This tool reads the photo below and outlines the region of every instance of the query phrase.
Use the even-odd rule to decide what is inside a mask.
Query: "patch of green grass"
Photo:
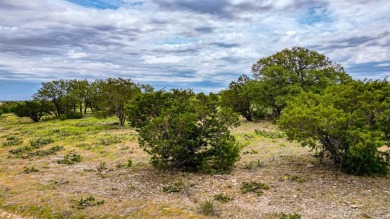
[[[59,151],[63,150],[65,148],[62,146],[54,146],[46,150],[39,150],[29,153],[28,154],[26,158],[38,157],[42,157],[54,154]]]
[[[23,143],[23,140],[16,136],[12,135],[6,137],[6,142],[3,143],[3,146],[12,146],[19,145]]]
[[[240,189],[242,194],[247,194],[245,193],[253,192],[257,194],[257,195],[261,195],[263,194],[263,190],[268,190],[269,188],[268,184],[256,182],[254,181],[250,181],[252,182],[243,182],[241,185]]]
[[[120,136],[114,135],[110,135],[108,136],[103,137],[99,139],[98,138],[97,144],[101,145],[105,145],[105,146],[113,144],[120,143],[122,142],[122,138],[118,137]]]
[[[54,142],[54,139],[53,139],[49,137],[39,137],[35,139],[31,139],[30,142],[31,147],[34,148],[38,149],[43,147],[43,146]]]
[[[266,138],[277,139],[284,138],[287,136],[284,133],[275,131],[268,131],[255,129],[255,133],[258,135],[262,136]]]

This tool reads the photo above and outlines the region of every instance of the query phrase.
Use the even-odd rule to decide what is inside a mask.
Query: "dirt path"
[[[3,219],[29,219],[24,217],[23,217],[13,214],[7,212],[0,209],[0,218]]]

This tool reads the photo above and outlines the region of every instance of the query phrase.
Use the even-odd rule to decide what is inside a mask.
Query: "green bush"
[[[323,95],[308,93],[303,93],[292,101],[288,102],[288,107],[284,110],[279,122],[280,126],[286,133],[290,140],[297,140],[304,146],[308,145],[313,148],[317,152],[316,156],[321,160],[325,156],[329,157],[337,167],[348,173],[356,175],[369,175],[377,173],[387,174],[390,164],[386,154],[378,151],[378,148],[390,143],[390,83],[385,80],[383,81],[353,81],[348,84],[328,87],[325,91]]]
[[[82,112],[78,112],[70,111],[66,113],[61,115],[59,118],[60,120],[75,119],[79,119],[83,118],[83,114]]]
[[[54,108],[52,107],[54,107],[52,103],[44,100],[40,100],[42,101],[25,101],[22,103],[17,103],[17,104],[12,110],[15,115],[19,117],[28,117],[35,122],[39,122],[43,115],[49,115]]]
[[[182,90],[175,90],[165,95],[165,108],[160,108],[158,113],[150,115],[132,115],[142,119],[133,123],[142,124],[145,126],[139,127],[139,144],[145,151],[152,155],[151,161],[154,166],[167,169],[178,169],[188,171],[200,171],[212,173],[219,172],[228,172],[232,170],[234,164],[239,158],[240,148],[236,142],[234,137],[230,134],[229,127],[238,124],[238,116],[229,109],[219,110],[219,105],[218,98],[214,96],[208,96],[202,93],[195,95],[192,91]],[[132,112],[138,112],[142,114],[142,111],[134,109],[143,108],[144,101],[137,102],[141,97],[132,102]],[[142,118],[149,118],[149,120],[145,120]]]

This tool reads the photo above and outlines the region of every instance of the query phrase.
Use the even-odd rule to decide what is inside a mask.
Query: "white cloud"
[[[94,78],[125,76],[141,81],[175,82],[190,85],[195,82],[199,88],[208,90],[207,86],[222,87],[243,73],[250,73],[251,65],[262,57],[270,55],[282,49],[297,46],[305,46],[323,53],[335,61],[347,67],[351,67],[368,62],[380,62],[383,68],[378,68],[378,75],[386,74],[384,68],[390,61],[390,22],[388,14],[390,4],[387,0],[369,1],[354,1],[318,0],[314,1],[294,0],[263,1],[247,0],[218,0],[214,2],[169,0],[149,0],[141,5],[126,5],[117,9],[101,10],[79,6],[62,0],[6,1],[0,2],[0,79],[26,79],[39,81],[65,77]],[[208,83],[201,87],[201,82],[216,81],[215,85]]]

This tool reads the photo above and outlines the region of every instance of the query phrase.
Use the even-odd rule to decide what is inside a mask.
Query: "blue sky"
[[[117,77],[130,78],[137,82],[149,83],[158,88],[192,88],[196,91],[216,92],[227,87],[228,83],[244,73],[250,75],[251,66],[259,59],[273,54],[285,48],[301,46],[323,53],[336,63],[340,63],[351,76],[360,79],[369,78],[380,79],[390,75],[390,2],[386,0],[312,0],[216,0],[212,1],[194,0],[38,0],[31,1],[12,0],[1,0],[0,5],[0,100],[20,99],[30,99],[42,82],[59,79],[104,79],[108,77]]]

